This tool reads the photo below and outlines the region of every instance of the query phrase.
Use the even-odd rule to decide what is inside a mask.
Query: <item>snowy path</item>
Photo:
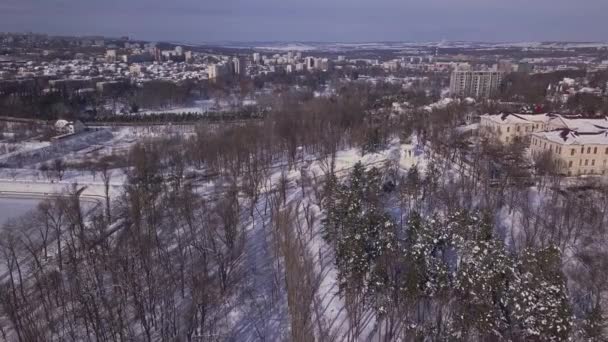
[[[245,268],[243,276],[246,284],[238,299],[238,304],[242,305],[240,316],[235,325],[236,328],[231,340],[238,341],[277,341],[288,340],[289,328],[289,316],[287,308],[287,300],[284,285],[284,274],[282,264],[273,263],[275,250],[271,240],[271,229],[269,219],[269,212],[265,212],[265,195],[258,200],[255,210],[253,223],[250,215],[246,214],[247,226],[245,248]]]

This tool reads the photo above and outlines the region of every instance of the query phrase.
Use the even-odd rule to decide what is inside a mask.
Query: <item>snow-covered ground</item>
[[[74,184],[78,184],[78,188],[86,187],[82,194],[84,198],[101,199],[105,198],[104,186],[102,182],[86,182],[81,180],[81,182],[71,181],[52,182],[43,180],[38,181],[30,180],[22,180],[16,181],[0,180],[0,196],[12,197],[39,198],[44,198],[61,194],[66,192],[71,189]],[[114,195],[118,193],[122,187],[121,183],[114,182],[110,187],[110,194]]]
[[[165,109],[155,110],[142,110],[139,114],[149,115],[154,114],[204,114],[212,112],[227,111],[235,107],[234,106],[233,103],[223,100],[219,101],[213,100],[198,100],[191,106],[177,107]],[[257,101],[249,99],[246,99],[241,102],[241,106],[253,106],[257,104]]]
[[[494,49],[511,48],[534,49],[560,49],[583,48],[597,48],[608,47],[608,43],[604,42],[477,42],[455,41],[431,41],[427,42],[354,42],[350,43],[338,42],[244,42],[221,43],[220,46],[232,48],[245,48],[280,52],[293,51],[309,52],[320,51],[345,52],[363,50],[406,50],[411,49],[415,52],[421,48],[431,48],[435,47],[450,48],[481,49]]]
[[[165,114],[163,113],[178,114],[184,113],[201,114],[208,113],[208,112],[220,110],[222,106],[216,106],[216,102],[212,100],[201,100],[195,102],[195,104],[191,106],[177,107],[167,109],[153,110],[146,110],[140,111],[139,115],[140,114],[148,115],[153,114]]]
[[[424,107],[425,110],[430,112],[435,109],[443,109],[447,107],[449,105],[455,102],[454,101],[453,99],[448,97],[449,98],[444,98],[440,100],[439,101]]]

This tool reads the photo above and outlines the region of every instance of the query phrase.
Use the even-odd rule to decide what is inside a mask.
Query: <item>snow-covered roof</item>
[[[604,131],[608,129],[608,118],[596,119],[572,119],[566,118],[560,115],[556,115],[549,120],[551,121],[559,121],[563,127],[572,130],[580,132],[599,132]]]
[[[598,132],[608,130],[608,118],[596,119],[579,118],[571,119],[558,114],[538,114],[534,115],[528,114],[500,114],[498,115],[482,115],[481,117],[486,118],[493,122],[500,124],[535,123],[556,123],[563,128],[567,128],[574,131],[583,132]]]
[[[58,120],[57,120],[55,124],[55,128],[60,129],[65,127],[69,125],[71,123],[66,120],[60,119]]]
[[[551,141],[557,143],[565,145],[608,145],[608,130],[592,133],[581,133],[567,129],[561,129],[553,131],[533,133],[533,136]]]
[[[480,116],[482,117],[499,124],[507,124],[528,123],[532,123],[547,122],[551,117],[547,114],[538,114],[534,115],[528,114],[512,114],[511,113],[507,114],[489,115],[488,114]]]
[[[570,78],[564,78],[562,81],[562,83],[569,85],[573,85],[577,82],[574,79]]]

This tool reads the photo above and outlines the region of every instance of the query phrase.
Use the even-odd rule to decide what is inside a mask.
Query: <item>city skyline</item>
[[[510,42],[521,41],[606,41],[607,24],[602,17],[608,10],[608,2],[597,0],[576,4],[563,0],[552,1],[544,0],[531,3],[518,0],[505,3],[501,1],[461,0],[456,1],[438,0],[397,2],[392,0],[384,0],[372,2],[359,0],[311,1],[287,4],[276,0],[261,0],[254,3],[241,0],[230,0],[219,3],[203,3],[192,0],[178,0],[174,2],[133,0],[126,3],[115,0],[102,2],[63,0],[40,1],[36,0],[6,0],[0,7],[0,31],[41,32],[57,35],[82,35],[127,36],[144,40],[180,41],[195,43],[228,41],[237,42],[277,41],[322,42],[438,41],[443,40],[458,41]]]

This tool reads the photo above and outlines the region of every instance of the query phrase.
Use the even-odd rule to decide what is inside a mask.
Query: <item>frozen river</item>
[[[40,200],[36,199],[14,198],[0,198],[0,226],[10,219],[19,217],[25,215],[29,211],[36,208]]]

